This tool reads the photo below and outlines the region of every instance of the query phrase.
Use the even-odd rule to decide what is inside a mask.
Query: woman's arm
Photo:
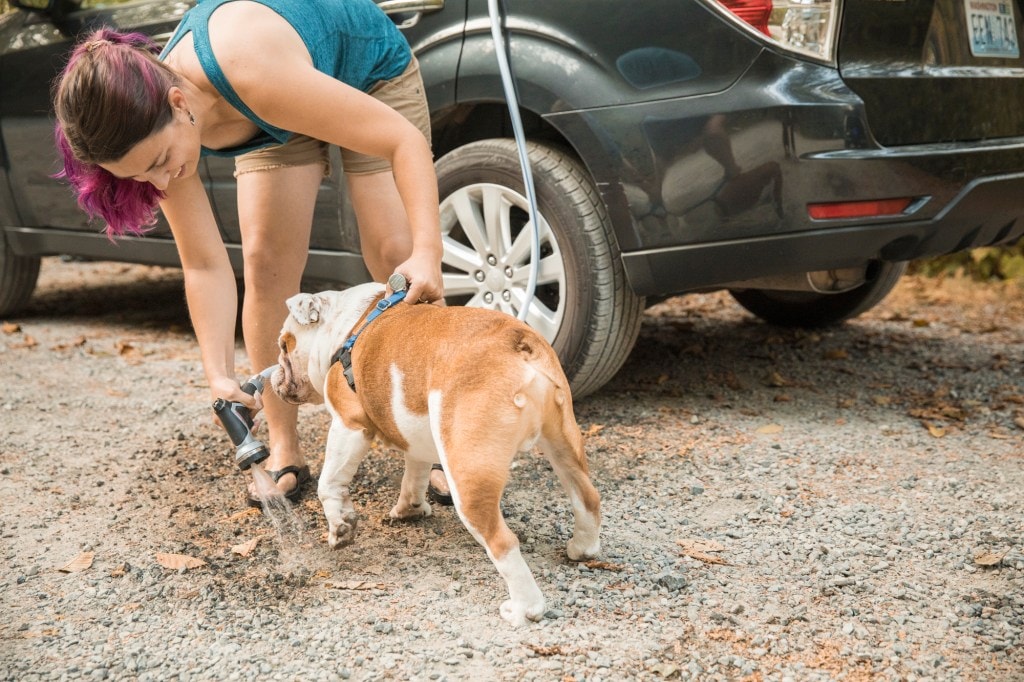
[[[291,26],[269,8],[251,3],[232,3],[218,10],[211,21],[211,41],[221,67],[238,94],[255,113],[273,125],[363,153],[388,159],[409,221],[413,243],[412,261],[435,263],[429,282],[412,282],[426,285],[427,292],[409,291],[432,299],[440,298],[442,290],[440,270],[441,248],[437,184],[431,148],[422,132],[400,114],[380,101],[315,69],[305,45]],[[237,31],[217,30],[221,20],[226,26],[242,19],[221,14],[230,10],[245,12],[246,35],[242,39]]]
[[[198,340],[204,372],[213,396],[227,398],[253,406],[253,401],[240,391],[234,372],[235,332],[237,313],[237,291],[234,273],[216,223],[209,200],[203,187],[199,175],[195,174],[172,182],[160,207],[171,227],[183,267],[186,297],[193,326]]]

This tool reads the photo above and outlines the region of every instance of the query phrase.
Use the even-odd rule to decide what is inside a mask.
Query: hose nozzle
[[[239,468],[244,471],[266,459],[269,455],[269,451],[264,444],[252,435],[253,422],[249,409],[243,403],[217,398],[213,404],[213,408],[236,448],[235,461]],[[271,366],[247,380],[241,387],[242,391],[250,395],[262,392],[276,366]]]

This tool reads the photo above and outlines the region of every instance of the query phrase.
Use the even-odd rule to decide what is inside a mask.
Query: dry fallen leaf
[[[591,436],[595,435],[606,427],[602,424],[591,424],[587,431],[582,435],[587,436]]]
[[[830,360],[844,360],[849,358],[849,355],[847,351],[843,349],[829,349],[824,354],[825,359]]]
[[[177,554],[155,553],[156,561],[163,567],[173,570],[198,568],[206,565],[206,562],[198,558]]]
[[[386,590],[388,587],[386,583],[373,582],[367,581],[325,581],[324,585],[329,588],[347,590]]]
[[[547,646],[543,646],[527,643],[526,646],[532,650],[539,656],[545,657],[550,656],[563,655],[566,653],[561,645]]]
[[[717,556],[700,552],[684,552],[685,555],[689,557],[707,564],[724,565],[731,565],[727,561]]]
[[[929,422],[925,421],[923,423],[931,435],[936,438],[940,438],[945,436],[947,432],[946,429],[935,425]]]
[[[676,542],[682,549],[681,554],[697,560],[707,564],[726,565],[730,565],[728,561],[709,553],[724,551],[724,546],[712,540],[698,539],[684,539]]]
[[[83,552],[70,562],[59,569],[60,572],[71,573],[83,571],[91,567],[95,556],[95,552]]]
[[[678,545],[682,547],[685,551],[718,552],[724,551],[725,547],[719,543],[713,540],[703,539],[682,539],[676,541]]]
[[[7,335],[11,335],[20,332],[21,328],[19,324],[7,322],[4,322],[0,328],[3,334]]]
[[[604,570],[616,572],[624,570],[624,566],[599,560],[590,560],[584,563],[585,566],[593,570]]]
[[[38,342],[35,338],[30,335],[26,334],[23,339],[20,343],[12,344],[9,348],[16,349],[29,349],[38,346]]]
[[[757,428],[756,432],[760,434],[777,434],[783,432],[783,427],[778,424],[770,424]]]
[[[69,341],[58,343],[51,347],[51,350],[57,351],[61,351],[76,347],[84,346],[87,342],[86,337],[81,335]]]
[[[974,564],[981,566],[994,566],[1000,564],[1008,552],[1004,552],[999,554],[992,552],[982,552],[974,556]]]
[[[250,507],[245,510],[235,513],[224,519],[226,521],[234,521],[251,516],[260,515],[262,511],[256,508]]]
[[[127,355],[131,353],[135,350],[133,346],[128,341],[118,340],[115,345],[119,355],[123,356]]]
[[[126,564],[122,563],[110,572],[110,577],[125,577],[127,570]]]
[[[231,548],[231,551],[239,556],[246,557],[253,551],[259,542],[259,538],[254,538],[246,542],[235,545]]]

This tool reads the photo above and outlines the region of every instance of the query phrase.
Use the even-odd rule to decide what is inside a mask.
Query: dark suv
[[[527,320],[553,341],[579,396],[596,390],[620,368],[635,341],[645,301],[696,290],[728,288],[743,306],[770,323],[813,325],[842,321],[872,307],[886,295],[911,259],[1015,240],[1024,233],[1024,61],[1020,55],[1021,8],[1015,0],[669,0],[503,0],[502,17],[531,154],[542,221],[542,258],[537,292]],[[450,302],[519,311],[528,277],[529,227],[519,165],[497,65],[486,0],[383,0],[379,3],[402,27],[420,60],[432,112],[445,244],[446,291]],[[0,22],[0,314],[11,315],[31,296],[41,255],[56,254],[173,265],[178,257],[164,223],[146,237],[110,243],[75,205],[69,190],[56,183],[48,87],[76,34],[104,23],[165,38],[191,3],[147,0],[80,3],[70,0],[22,0]],[[307,272],[308,277],[345,284],[365,280],[351,208],[337,172],[322,187]],[[239,267],[236,203],[230,160],[207,158],[202,170],[227,245]]]

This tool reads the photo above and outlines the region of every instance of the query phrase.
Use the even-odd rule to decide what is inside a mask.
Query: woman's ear
[[[176,86],[172,86],[168,91],[168,104],[175,113],[187,119],[190,111],[186,95],[182,89]]]

